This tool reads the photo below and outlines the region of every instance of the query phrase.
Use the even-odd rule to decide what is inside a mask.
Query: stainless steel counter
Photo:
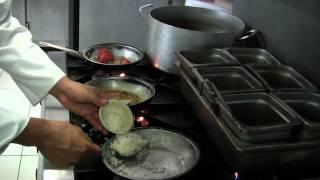
[[[37,180],[74,180],[73,168],[72,167],[63,169],[53,166],[39,151],[38,157]],[[55,97],[48,95],[41,103],[41,117],[46,119],[53,120],[59,120],[68,122],[69,120],[69,113],[67,109],[55,99]],[[65,72],[66,72],[66,60],[65,53],[60,51],[53,51],[47,53],[48,55],[56,64],[58,66]]]
[[[37,179],[38,180],[74,180],[73,168],[72,167],[63,169],[55,167],[39,152],[38,158]],[[49,95],[42,101],[41,106],[41,116],[42,118],[54,120],[69,121],[69,115],[68,110],[63,107],[53,96]]]

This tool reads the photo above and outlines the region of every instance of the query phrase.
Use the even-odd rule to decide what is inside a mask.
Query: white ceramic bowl
[[[121,134],[128,132],[134,125],[134,118],[133,114],[131,110],[125,102],[114,100],[109,100],[109,102],[107,105],[100,107],[99,112],[100,121],[105,128],[112,133]]]

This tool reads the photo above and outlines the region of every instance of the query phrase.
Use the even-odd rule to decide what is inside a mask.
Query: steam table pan
[[[239,66],[230,66],[228,67],[205,67],[197,68],[193,69],[196,80],[197,87],[201,89],[203,87],[203,83],[206,79],[210,84],[210,85],[217,89],[219,93],[224,94],[244,92],[249,92],[266,91],[266,87],[257,79],[250,74],[247,70]]]
[[[304,141],[300,140],[296,141],[277,141],[256,143],[245,141],[236,136],[221,118],[219,114],[212,107],[208,102],[201,94],[201,93],[194,85],[184,72],[180,72],[182,77],[180,83],[183,94],[188,102],[192,107],[196,115],[203,125],[203,126],[210,137],[214,142],[220,152],[229,165],[238,171],[243,172],[268,172],[268,171],[285,167],[292,171],[292,174],[297,171],[293,171],[290,169],[296,169],[300,170],[307,167],[318,168],[320,157],[320,140]]]
[[[208,67],[225,66],[240,65],[240,62],[238,61],[233,57],[225,51],[221,49],[199,49],[197,50],[188,50],[177,52],[177,54],[180,58],[180,67],[182,67],[186,72],[187,74],[192,76],[191,71],[192,68],[204,67]]]
[[[248,68],[260,79],[261,79],[270,91],[310,91],[314,92],[317,91],[317,88],[300,74],[292,68],[288,66],[280,65],[247,65]]]
[[[242,64],[267,64],[280,65],[281,63],[271,54],[266,50],[265,49],[253,48],[226,48],[223,50],[225,50],[233,56]]]
[[[303,122],[303,126],[299,129],[298,134],[298,138],[305,139],[320,139],[320,94],[316,93],[294,92],[280,92],[272,94],[275,96],[285,103],[300,121]]]
[[[246,94],[239,94],[225,95],[223,96],[224,102],[224,106],[220,106],[220,110],[219,114],[232,131],[241,139],[245,141],[254,142],[262,142],[288,140],[291,138],[293,128],[301,124],[296,118],[293,113],[289,111],[280,103],[274,98],[268,94],[264,93],[248,93]]]

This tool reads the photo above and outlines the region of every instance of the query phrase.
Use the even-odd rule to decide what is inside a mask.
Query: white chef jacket
[[[32,105],[36,105],[49,91],[54,85],[60,79],[65,75],[49,58],[39,47],[32,42],[32,35],[26,28],[19,24],[18,20],[11,16],[11,0],[0,0],[0,67],[10,74],[12,78],[28,99]],[[25,129],[29,121],[29,117],[19,114],[19,109],[6,109],[6,107],[0,107],[0,152]]]

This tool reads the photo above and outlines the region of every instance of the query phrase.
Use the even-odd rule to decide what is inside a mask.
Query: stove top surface
[[[199,147],[200,151],[200,160],[194,168],[186,174],[176,179],[196,179],[204,176],[213,179],[304,179],[299,177],[305,177],[305,173],[299,176],[299,172],[295,173],[280,173],[277,171],[272,171],[269,173],[257,174],[254,170],[248,174],[239,172],[227,165],[218,151],[215,145],[211,140],[195,115],[192,109],[188,104],[182,94],[179,85],[179,77],[173,76],[162,72],[143,62],[127,69],[117,70],[104,69],[100,67],[93,66],[80,59],[76,59],[72,56],[67,55],[67,73],[70,78],[79,82],[84,83],[92,79],[111,76],[117,76],[124,72],[127,75],[137,77],[145,80],[155,85],[156,93],[149,103],[142,107],[133,110],[136,119],[135,124],[136,127],[146,126],[170,129],[177,131],[193,139]],[[101,159],[94,159],[81,162],[74,167],[75,180],[110,179],[125,179],[111,172],[103,163]],[[94,130],[90,124],[84,119],[70,112],[70,122],[75,125],[79,126],[95,143],[102,145],[111,134],[105,136]]]

